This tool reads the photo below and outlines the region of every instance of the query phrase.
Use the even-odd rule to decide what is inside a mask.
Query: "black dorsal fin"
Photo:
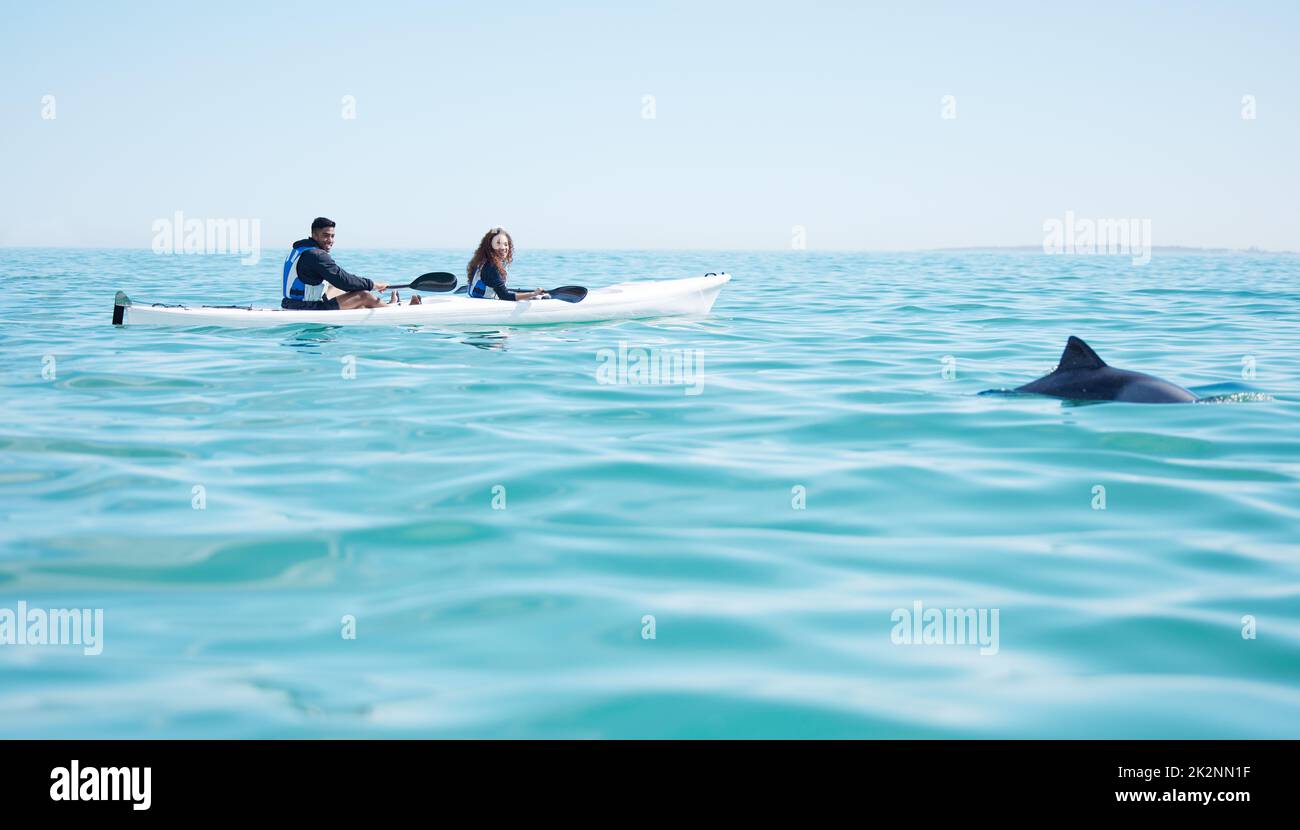
[[[1106,367],[1105,363],[1088,344],[1076,337],[1070,336],[1060,359],[1058,370],[1075,369],[1096,369]]]

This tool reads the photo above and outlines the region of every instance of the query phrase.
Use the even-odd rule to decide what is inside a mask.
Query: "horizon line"
[[[1084,254],[1050,253],[1043,250],[1043,244],[1031,245],[967,245],[924,248],[821,248],[812,249],[770,248],[590,248],[529,246],[529,250],[548,251],[641,252],[657,251],[679,253],[702,252],[762,252],[767,253],[786,252],[794,254],[841,253],[886,254],[997,251],[1018,252],[1036,252],[1051,256],[1128,256],[1128,254]],[[1153,252],[1167,251],[1213,253],[1300,255],[1300,250],[1284,249],[1268,249],[1252,246],[1241,248],[1213,246],[1158,245],[1148,248]],[[93,246],[59,245],[24,245],[0,243],[0,249],[67,250],[154,251],[148,246],[97,245]],[[357,251],[382,250],[404,251],[451,250],[471,249],[474,245],[460,246],[424,246],[362,245],[348,248]],[[226,256],[244,255],[236,251],[225,253],[167,254],[165,255]]]

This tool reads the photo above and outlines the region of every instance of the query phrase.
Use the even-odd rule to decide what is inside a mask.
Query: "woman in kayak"
[[[501,227],[490,229],[484,236],[467,267],[468,297],[518,301],[550,298],[544,290],[537,290],[516,292],[509,289],[506,284],[508,276],[507,269],[513,260],[513,244],[510,235]],[[412,299],[411,304],[419,304],[421,299],[417,296]]]

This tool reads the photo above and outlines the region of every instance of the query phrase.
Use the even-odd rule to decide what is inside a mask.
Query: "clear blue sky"
[[[264,245],[274,248],[303,234],[317,213],[338,220],[340,246],[467,247],[492,223],[506,224],[522,247],[625,248],[789,248],[792,225],[806,226],[809,249],[908,249],[947,246],[1041,244],[1043,219],[1063,216],[1151,218],[1155,245],[1300,248],[1300,3],[1266,3],[654,3],[278,3],[6,3],[0,39],[0,244],[149,247],[153,220],[173,215],[260,218]],[[939,118],[943,95],[956,96],[957,120]],[[1241,119],[1241,97],[1257,98],[1258,119]],[[342,96],[356,96],[357,119],[341,118]],[[41,99],[55,95],[57,118],[41,119]],[[656,119],[642,119],[642,95],[655,95]]]

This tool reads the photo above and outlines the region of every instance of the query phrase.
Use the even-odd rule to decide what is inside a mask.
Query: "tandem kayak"
[[[261,327],[304,324],[319,325],[398,325],[443,324],[534,325],[708,314],[730,274],[712,273],[703,276],[670,280],[630,282],[590,290],[579,303],[555,299],[516,301],[475,298],[452,294],[423,294],[419,305],[398,304],[369,309],[310,311],[228,306],[145,305],[133,302],[122,292],[118,292],[114,306],[113,324],[188,326]]]

